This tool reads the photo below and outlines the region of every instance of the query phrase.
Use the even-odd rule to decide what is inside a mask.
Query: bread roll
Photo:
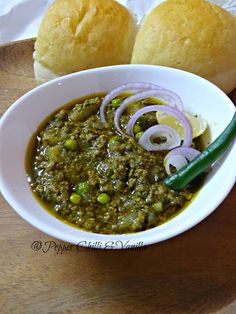
[[[135,24],[134,19],[127,9],[118,3],[112,0],[56,0],[49,8],[44,17],[41,24],[35,46],[34,61],[35,59],[34,67],[36,79],[40,83],[58,76],[86,69],[110,65],[130,63],[135,34]]]
[[[154,8],[149,15],[145,18],[137,35],[131,62],[136,63],[162,65],[182,69],[199,75],[211,81],[217,85],[227,93],[231,91],[236,85],[236,18],[232,15],[221,8],[206,1],[202,0],[168,0]]]

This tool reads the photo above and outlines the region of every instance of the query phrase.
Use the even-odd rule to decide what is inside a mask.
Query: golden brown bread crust
[[[62,75],[73,72],[90,68],[109,65],[130,63],[135,33],[135,24],[133,18],[127,9],[116,2],[112,0],[56,0],[47,11],[42,21],[35,45],[35,60],[43,66],[58,75]]]
[[[232,15],[221,8],[206,1],[202,0],[168,0],[153,9],[149,15],[145,18],[137,35],[134,47],[131,63],[137,63],[163,65],[181,69],[195,73],[210,80],[228,93],[236,86],[236,18]]]

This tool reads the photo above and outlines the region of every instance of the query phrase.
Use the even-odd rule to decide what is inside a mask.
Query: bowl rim
[[[125,69],[129,68],[140,69],[167,69],[174,72],[180,72],[203,81],[216,90],[216,92],[228,98],[232,105],[232,114],[234,113],[235,107],[233,103],[224,92],[212,83],[203,78],[189,72],[173,68],[153,65],[141,65],[129,64],[127,65],[120,65],[103,67],[81,71],[60,77],[45,83],[32,89],[19,98],[6,110],[1,119],[0,124],[0,144],[1,142],[1,130],[4,126],[5,120],[11,113],[17,107],[35,92],[55,84],[68,79],[93,73],[104,71],[112,71],[118,69]],[[182,224],[171,230],[171,234],[167,234],[157,239],[151,235],[146,237],[145,242],[142,246],[144,246],[160,242],[169,239],[182,233],[193,227],[210,215],[222,202],[232,189],[236,181],[236,166],[235,168],[235,177],[231,176],[230,179],[228,178],[224,185],[224,195],[218,196],[213,199],[210,204],[206,204],[203,214],[192,220],[192,222],[184,226]],[[26,210],[19,204],[15,201],[14,196],[11,191],[6,188],[2,174],[0,176],[0,190],[3,196],[15,211],[25,220],[33,226],[43,232],[55,238],[65,241],[69,243],[78,244],[78,242],[73,242],[69,233],[65,234],[64,232],[55,234],[54,229],[51,229],[36,218],[29,217]],[[107,240],[100,240],[101,242],[105,242],[113,238],[117,240],[120,238],[133,238],[130,243],[136,243],[143,239],[144,232],[147,236],[149,231],[159,227],[158,226],[151,229],[139,232],[127,234],[102,234],[85,231],[89,237],[89,235],[95,235],[99,238],[107,238]],[[80,242],[80,246],[89,247],[85,244]],[[116,246],[112,249],[122,249]],[[0,164],[0,174],[1,172],[1,162]],[[71,226],[69,228],[77,228]],[[81,237],[81,241],[85,240]]]

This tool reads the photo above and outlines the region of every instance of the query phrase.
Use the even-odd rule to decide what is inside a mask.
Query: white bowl
[[[232,145],[209,174],[203,188],[191,204],[182,212],[167,223],[146,231],[131,234],[117,235],[104,235],[83,231],[65,224],[51,215],[37,203],[30,190],[27,180],[24,162],[28,142],[40,123],[53,111],[68,102],[76,98],[93,93],[108,91],[122,83],[136,81],[143,81],[155,83],[174,91],[182,98],[185,110],[194,114],[201,114],[208,122],[212,140],[216,138],[224,129],[230,121],[235,111],[235,107],[229,98],[218,88],[210,82],[190,73],[175,69],[165,67],[142,65],[123,65],[117,66],[100,68],[84,71],[59,78],[42,85],[30,91],[15,102],[6,112],[0,122],[0,186],[3,196],[21,217],[40,230],[56,238],[75,244],[86,246],[94,246],[98,248],[128,248],[132,246],[148,245],[159,242],[177,235],[194,226],[214,211],[227,195],[235,183],[236,175],[236,144]]]

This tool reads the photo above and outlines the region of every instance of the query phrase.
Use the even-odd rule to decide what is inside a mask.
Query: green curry
[[[140,118],[134,129],[135,137],[120,136],[114,128],[113,123],[114,112],[119,105],[120,99],[113,100],[107,110],[108,126],[104,126],[97,114],[103,98],[103,95],[92,95],[84,99],[76,100],[59,110],[44,121],[32,138],[28,148],[26,164],[31,189],[36,197],[46,209],[60,219],[70,223],[79,228],[92,232],[107,234],[121,234],[142,231],[162,224],[179,212],[189,202],[200,187],[202,180],[195,182],[184,191],[180,192],[175,191],[164,185],[163,180],[167,177],[163,162],[166,152],[149,152],[143,149],[138,143],[138,139],[144,130],[156,123],[155,114],[151,113]],[[133,110],[131,105],[121,119],[121,126],[125,126]],[[147,100],[133,105],[139,107],[149,104]],[[199,144],[195,140],[195,145]]]

